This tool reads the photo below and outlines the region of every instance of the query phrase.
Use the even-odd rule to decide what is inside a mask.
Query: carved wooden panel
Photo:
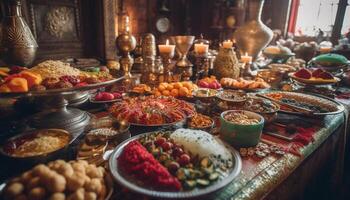
[[[58,1],[36,0],[27,0],[26,5],[30,25],[38,43],[39,47],[37,59],[38,60],[53,58],[55,59],[69,57],[81,57],[83,54],[83,41],[81,37],[81,32],[80,28],[81,24],[80,15],[80,0],[62,0]]]

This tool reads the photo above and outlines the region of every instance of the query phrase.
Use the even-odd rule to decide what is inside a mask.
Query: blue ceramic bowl
[[[253,112],[242,110],[229,110],[222,113],[221,112],[220,121],[220,135],[223,140],[237,148],[244,147],[251,147],[257,145],[260,140],[264,124],[264,118],[260,115]],[[238,124],[225,120],[224,117],[227,114],[232,112],[239,112],[246,115],[250,118],[254,118],[258,120],[259,122],[255,124],[248,125]]]

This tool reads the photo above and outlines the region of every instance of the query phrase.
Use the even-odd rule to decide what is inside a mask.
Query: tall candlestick
[[[246,51],[245,55],[242,55],[241,58],[241,62],[246,63],[251,63],[252,61],[252,56],[249,56]]]
[[[222,43],[223,48],[232,48],[233,44],[233,42],[231,40],[227,40]]]
[[[208,53],[209,45],[201,43],[200,44],[196,44],[194,45],[194,49],[195,53],[199,55],[203,55]]]
[[[158,45],[159,51],[161,53],[167,53],[174,54],[175,46],[176,45],[169,45],[169,41],[167,40],[166,39],[166,44],[164,45]]]

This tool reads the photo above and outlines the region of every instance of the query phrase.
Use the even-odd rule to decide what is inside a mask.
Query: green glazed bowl
[[[229,110],[222,113],[221,112],[220,119],[220,135],[223,140],[237,148],[246,147],[250,147],[255,146],[259,143],[262,132],[264,125],[264,118],[260,115],[253,112],[242,110]],[[241,112],[241,113],[246,115],[251,118],[255,118],[259,120],[259,123],[251,125],[247,125],[237,124],[228,121],[224,119],[225,115],[232,112]]]

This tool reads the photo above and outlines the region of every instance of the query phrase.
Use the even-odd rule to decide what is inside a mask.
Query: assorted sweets
[[[126,99],[121,102],[115,104],[108,110],[116,119],[121,120],[126,120],[130,123],[144,125],[160,125],[172,123],[179,122],[183,120],[188,116],[192,116],[196,113],[193,105],[181,100],[176,99],[172,97],[164,97],[149,96],[145,97],[140,97],[130,98]]]
[[[225,177],[232,166],[232,154],[222,143],[207,132],[188,129],[179,129],[174,132],[155,132],[128,143],[122,151],[121,155],[117,158],[119,169],[120,167],[125,177],[133,177],[129,181],[135,180],[134,184],[137,184],[150,189],[161,191],[187,191],[207,187]]]
[[[211,77],[206,77],[202,79],[197,82],[197,85],[202,88],[219,89],[221,88],[221,84],[219,82],[216,78],[215,76],[209,76]]]
[[[255,80],[248,80],[241,78],[236,79],[228,78],[222,78],[220,81],[221,85],[226,88],[237,89],[265,89],[270,88],[270,86],[267,82],[260,78],[256,78]]]
[[[69,133],[63,130],[53,129],[45,129],[43,130],[35,131],[31,133],[25,134],[10,140],[6,142],[2,148],[2,151],[7,155],[13,157],[19,157],[23,158],[28,157],[44,155],[58,150],[63,148],[68,145],[71,139]]]
[[[69,64],[58,61],[48,60],[37,65],[30,69],[22,68],[15,67],[15,73],[9,74],[0,85],[0,92],[4,93],[15,92],[42,91],[54,89],[65,89],[69,88],[85,86],[89,84],[94,84],[106,81],[112,79],[112,76],[107,71],[89,72],[82,71],[78,69],[71,67]]]
[[[243,112],[230,111],[232,112],[228,112],[222,117],[227,121],[235,124],[246,125],[254,125],[259,123],[261,122],[257,119],[253,117],[251,117],[247,115]]]
[[[104,200],[106,197],[109,190],[106,179],[107,174],[104,168],[89,164],[85,161],[80,160],[78,161],[71,161],[67,162],[62,160],[57,160],[48,163],[48,165],[40,164],[9,181],[2,194],[2,198],[5,200],[24,199],[33,200],[48,200],[69,199],[73,200],[78,199],[85,199]]]
[[[332,74],[322,69],[317,69],[312,71],[308,69],[303,68],[294,73],[293,76],[298,77],[296,78],[308,79],[312,80],[313,79],[332,80],[336,79],[335,78]]]
[[[190,81],[182,81],[184,82],[165,83],[167,82],[160,83],[158,87],[154,89],[153,94],[156,96],[163,96],[182,97],[191,97],[194,90],[198,88],[196,84],[195,84]]]

